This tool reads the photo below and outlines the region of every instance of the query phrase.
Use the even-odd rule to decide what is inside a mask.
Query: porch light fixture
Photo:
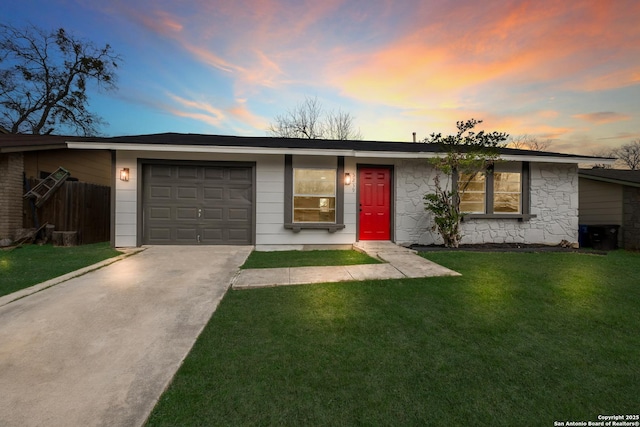
[[[352,182],[352,178],[350,174],[351,173],[345,173],[344,178],[344,184],[346,185],[350,185]]]
[[[129,181],[129,168],[124,168],[120,170],[120,180],[123,181]]]

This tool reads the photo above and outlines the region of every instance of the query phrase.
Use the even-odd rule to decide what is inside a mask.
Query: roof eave
[[[587,156],[583,157],[575,156],[570,157],[558,156],[547,156],[525,155],[500,155],[498,159],[510,161],[523,161],[543,163],[558,163],[581,164],[613,164],[616,159],[602,158],[596,158]]]
[[[633,187],[640,188],[640,183],[638,183],[622,180],[610,178],[596,176],[585,174],[579,172],[578,176],[581,178],[589,179],[591,180],[616,184]]]
[[[68,148],[75,149],[95,149],[104,150],[174,152],[235,154],[240,152],[244,154],[284,154],[330,156],[339,156],[363,158],[427,159],[442,156],[443,153],[428,151],[411,152],[407,151],[391,151],[369,150],[340,149],[302,148],[278,147],[253,147],[233,145],[201,145],[130,143],[123,142],[113,143],[102,141],[67,141]],[[543,156],[515,154],[504,154],[499,156],[499,160],[512,161],[523,161],[543,163],[554,163],[577,164],[588,163],[613,164],[615,159],[587,157]]]
[[[317,155],[331,156],[335,155],[354,156],[353,150],[346,150],[334,149],[330,150],[314,149],[288,148],[255,147],[235,146],[195,145],[153,144],[117,143],[93,142],[68,142],[68,147],[72,149],[94,149],[126,151],[144,151],[167,152],[202,153],[237,154],[241,150],[242,154],[294,154]]]
[[[67,148],[67,143],[60,143],[58,144],[36,145],[9,146],[0,146],[0,153],[14,153],[21,152],[40,151],[49,150],[62,149]]]

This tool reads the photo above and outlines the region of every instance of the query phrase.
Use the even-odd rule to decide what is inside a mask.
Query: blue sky
[[[354,115],[365,140],[410,141],[412,132],[423,138],[434,132],[453,133],[456,120],[482,119],[485,131],[503,131],[515,136],[525,134],[550,142],[549,150],[588,154],[640,139],[640,3],[636,0],[560,2],[556,0],[518,1],[494,1],[483,4],[472,0],[322,0],[156,1],[28,0],[3,4],[3,22],[18,26],[30,23],[48,29],[62,27],[77,36],[102,44],[109,43],[124,59],[119,69],[118,91],[107,93],[91,92],[90,107],[110,124],[102,129],[104,135],[117,135],[174,132],[263,136],[272,117],[293,107],[307,96],[317,97],[327,109],[341,109]]]

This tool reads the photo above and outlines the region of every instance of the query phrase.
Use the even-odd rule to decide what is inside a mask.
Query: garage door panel
[[[198,218],[198,209],[194,207],[177,207],[176,210],[176,219],[181,220],[197,220]]]
[[[251,203],[252,196],[253,194],[251,188],[247,187],[230,187],[228,190],[228,200],[236,202],[245,202],[249,204]]]
[[[183,179],[194,180],[198,178],[198,167],[194,166],[177,166],[177,178],[179,179]]]
[[[202,243],[209,244],[225,244],[224,234],[224,230],[221,228],[206,228],[202,230]]]
[[[245,241],[250,238],[250,231],[251,230],[242,228],[240,229],[229,229],[228,241],[231,243],[238,244],[242,244],[241,242]]]
[[[251,211],[247,208],[229,208],[228,211],[228,220],[231,221],[241,221],[245,222],[250,219]]]
[[[215,187],[204,187],[204,192],[203,196],[205,200],[209,200],[222,201],[224,198],[224,192],[223,188]]]
[[[192,227],[176,227],[176,239],[179,241],[188,241],[192,243],[197,240],[198,230]]]
[[[171,187],[167,186],[152,186],[151,189],[150,194],[150,198],[155,199],[170,199],[171,197],[172,192],[171,191]]]
[[[229,174],[229,179],[236,182],[244,181],[247,183],[251,183],[252,179],[252,173],[251,169],[247,168],[238,168],[234,169],[230,169]]]
[[[222,166],[188,165],[163,165],[149,164],[143,166],[143,244],[251,244],[253,240],[253,192],[252,187],[253,167]]]
[[[171,166],[159,165],[154,165],[150,172],[150,176],[153,178],[172,178],[172,173],[173,171]]]
[[[181,187],[177,187],[176,195],[176,199],[179,200],[187,199],[190,200],[196,200],[198,197],[198,190],[195,186],[187,187],[179,186]]]
[[[224,219],[224,209],[222,208],[205,208],[203,211],[203,216],[205,220],[220,220]]]
[[[154,227],[149,229],[149,237],[155,241],[160,242],[171,243],[171,228],[167,227]]]
[[[171,220],[171,208],[169,207],[150,207],[149,210],[149,218],[155,220]]]
[[[205,167],[203,171],[205,181],[206,180],[222,180],[225,178],[224,175],[224,168],[222,167]]]

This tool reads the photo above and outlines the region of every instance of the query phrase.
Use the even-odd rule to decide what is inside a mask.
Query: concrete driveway
[[[251,251],[252,247],[224,246],[153,246],[133,256],[0,307],[0,426],[137,426],[143,423],[222,298],[237,271]]]

